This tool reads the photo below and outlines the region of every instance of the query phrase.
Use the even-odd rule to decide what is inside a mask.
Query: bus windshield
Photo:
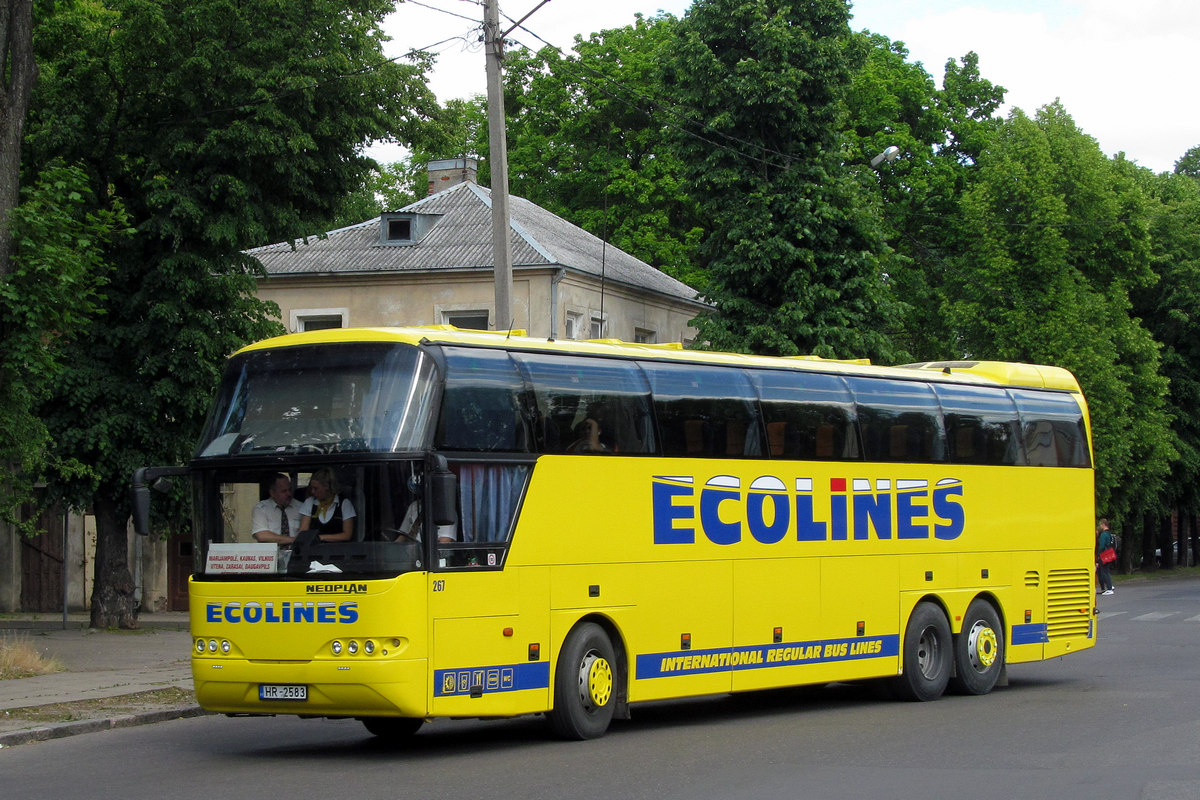
[[[198,459],[235,455],[414,451],[425,447],[434,394],[434,367],[432,360],[410,345],[388,343],[362,342],[254,350],[232,358],[227,367],[218,397],[195,455]]]

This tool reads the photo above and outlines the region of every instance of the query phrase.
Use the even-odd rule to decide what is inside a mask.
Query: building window
[[[445,323],[461,329],[482,330],[489,330],[489,312],[485,310],[468,310],[462,311],[444,312]]]
[[[607,315],[596,312],[592,312],[590,319],[589,339],[602,339],[607,337]]]
[[[403,218],[393,218],[387,220],[387,231],[386,236],[387,240],[392,242],[411,241],[412,237],[411,232],[411,219]]]
[[[348,327],[348,308],[324,308],[322,309],[298,309],[290,312],[289,329],[294,332],[301,332],[341,328]]]
[[[441,215],[409,212],[404,213],[396,212],[388,212],[381,215],[380,243],[386,245],[407,246],[416,244],[430,232],[440,219]]]
[[[566,317],[565,334],[565,338],[573,340],[577,340],[583,338],[583,327],[584,315],[579,312],[567,312]]]
[[[652,344],[657,343],[657,333],[653,330],[645,328],[635,328],[634,333],[634,343]]]

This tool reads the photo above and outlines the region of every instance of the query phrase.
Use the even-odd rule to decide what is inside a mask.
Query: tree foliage
[[[697,0],[679,26],[665,69],[665,90],[678,108],[686,108],[691,123],[674,147],[685,165],[684,178],[709,229],[698,253],[709,280],[704,294],[714,311],[697,319],[700,336],[714,347],[763,353],[887,357],[890,347],[881,331],[884,315],[882,278],[878,256],[883,246],[873,217],[867,213],[858,185],[842,163],[839,136],[843,96],[865,54],[849,37],[847,4],[841,0],[821,0],[804,4],[761,0]]]
[[[50,431],[38,411],[60,371],[63,348],[86,334],[99,307],[98,288],[108,279],[103,249],[124,231],[122,211],[90,208],[86,176],[81,169],[53,164],[24,190],[22,203],[13,210],[11,271],[0,281],[0,383],[4,388],[4,402],[0,404],[0,463],[9,467],[0,472],[0,518],[23,529],[31,524],[18,515],[23,504],[34,502],[34,486],[51,472],[75,476],[87,475],[88,467],[70,454],[56,454]]]
[[[59,453],[91,466],[90,480],[61,474],[51,487],[73,504],[94,508],[99,530],[93,624],[133,625],[132,592],[124,555],[128,480],[134,466],[179,462],[188,457],[224,359],[237,346],[277,330],[274,308],[254,298],[256,264],[241,252],[251,246],[301,235],[312,222],[333,217],[339,199],[356,187],[371,164],[361,153],[369,139],[408,135],[433,103],[421,77],[425,61],[406,66],[383,59],[378,22],[393,6],[381,0],[275,2],[204,0],[182,4],[157,0],[69,0],[46,7],[34,35],[43,75],[31,111],[25,163],[30,170],[56,156],[81,164],[88,174],[96,208],[124,207],[137,233],[105,248],[111,276],[97,299],[103,313],[86,333],[67,345],[67,363],[43,412]]]

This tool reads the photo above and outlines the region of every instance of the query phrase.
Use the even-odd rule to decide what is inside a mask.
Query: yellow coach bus
[[[1075,378],[1061,368],[990,362],[951,362],[887,368],[860,362],[711,353],[610,341],[575,342],[436,327],[318,331],[275,338],[246,347],[231,357],[196,455],[187,467],[143,469],[135,477],[135,518],[145,531],[149,483],[169,473],[191,476],[196,564],[190,582],[192,665],[198,702],[216,713],[357,717],[377,736],[408,736],[430,718],[545,714],[558,734],[572,738],[596,738],[638,702],[804,684],[876,679],[907,699],[933,700],[947,690],[983,694],[1005,679],[1007,665],[1062,656],[1094,645],[1093,476],[1087,409]],[[256,504],[272,510],[279,541],[256,542]],[[290,485],[294,503],[278,502]]]

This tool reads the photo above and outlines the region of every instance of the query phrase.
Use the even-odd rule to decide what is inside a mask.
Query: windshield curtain
[[[413,451],[426,448],[436,382],[433,361],[413,346],[384,343],[341,343],[258,350],[231,359],[195,457],[199,458],[239,455]]]

